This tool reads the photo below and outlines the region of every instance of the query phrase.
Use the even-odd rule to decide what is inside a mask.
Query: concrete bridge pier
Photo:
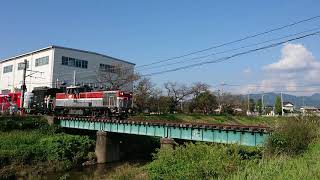
[[[96,138],[96,143],[95,152],[97,160],[97,163],[105,163],[109,162],[118,161],[120,160],[120,148],[119,143],[112,141],[112,140],[110,136],[108,136],[107,132],[103,131],[97,131]]]
[[[160,148],[169,148],[174,149],[177,144],[173,139],[169,138],[161,138],[160,141]]]

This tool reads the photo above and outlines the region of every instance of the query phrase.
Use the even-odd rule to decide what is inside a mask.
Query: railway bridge
[[[174,139],[190,140],[195,141],[230,144],[238,144],[248,146],[262,146],[271,131],[268,127],[256,126],[233,125],[217,124],[191,123],[179,123],[159,121],[143,121],[121,120],[115,120],[99,118],[81,117],[57,117],[58,120],[61,127],[70,128],[92,130],[97,131],[96,152],[98,163],[102,163],[112,161],[119,159],[118,154],[119,149],[117,144],[110,139],[108,139],[108,133],[117,133],[139,135],[159,137],[160,139],[161,148],[169,147],[173,147],[175,143]]]

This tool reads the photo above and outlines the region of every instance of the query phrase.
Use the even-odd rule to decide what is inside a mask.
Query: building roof
[[[320,108],[319,107],[309,106],[304,106],[299,109],[312,110],[319,110]]]
[[[109,58],[114,60],[119,61],[133,65],[135,65],[136,64],[127,61],[116,58],[109,56],[94,52],[90,51],[83,50],[71,48],[59,46],[53,45],[50,46],[36,50],[30,52],[24,53],[19,55],[4,59],[0,60],[0,64],[2,62],[8,61],[19,58],[30,55],[36,53],[48,50],[57,48],[59,49],[63,49],[75,51],[86,53],[97,55]]]
[[[294,106],[294,104],[290,102],[283,102],[283,105],[290,105]]]

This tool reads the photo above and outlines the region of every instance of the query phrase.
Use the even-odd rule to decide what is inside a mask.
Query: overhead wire
[[[214,49],[233,44],[246,40],[257,37],[263,35],[290,27],[306,22],[314,20],[320,18],[320,15],[319,15],[308,18],[285,25],[268,30],[258,33],[251,35],[246,36],[242,38],[231,41],[217,45],[213,46],[203,49],[195,51],[178,56],[162,60],[147,64],[142,65],[135,67],[138,68],[148,66],[161,63],[185,57],[196,54],[200,53]]]
[[[182,66],[180,67],[162,71],[147,74],[141,75],[144,76],[152,76],[166,73],[171,72],[177,71],[194,67],[201,66],[207,64],[217,63],[226,61],[235,57],[240,56],[262,50],[267,49],[281,45],[286,43],[300,39],[306,38],[307,37],[316,35],[320,33],[320,31],[318,31],[313,33],[312,33],[301,36],[287,40],[272,44],[258,48],[253,49],[246,51],[234,54],[230,56],[224,57],[218,59],[191,64],[186,66]]]
[[[283,36],[264,41],[243,46],[235,48],[217,52],[202,56],[198,56],[190,59],[184,59],[180,61],[175,62],[162,65],[158,66],[141,69],[143,71],[145,70],[156,69],[172,65],[177,64],[179,64],[183,62],[188,62],[196,60],[202,59],[216,55],[222,54],[235,51],[242,49],[259,45],[287,38],[292,37],[309,32],[315,31],[320,29],[320,27],[317,27],[315,28],[303,31],[298,32],[293,34]],[[68,72],[58,74],[61,76],[64,75],[73,75],[74,72],[72,71],[70,71]],[[86,69],[85,73],[94,72],[92,73],[97,73],[100,71],[98,70],[93,70],[87,71]],[[79,71],[81,72],[77,72],[77,74],[81,74],[83,72]]]
[[[160,66],[151,67],[142,69],[139,71],[144,70],[146,70],[160,68],[176,64],[188,62],[205,58],[220,54],[225,54],[223,53],[231,52],[246,48],[263,44],[274,41],[284,39],[290,37],[296,36],[301,34],[313,31],[318,30],[320,29],[318,26],[317,28],[315,28],[288,35],[279,37],[280,38],[276,38],[269,40],[264,41],[257,43],[255,43],[243,46],[236,48],[231,49],[218,52],[209,54],[208,55],[200,56],[189,59],[179,61],[162,65]]]

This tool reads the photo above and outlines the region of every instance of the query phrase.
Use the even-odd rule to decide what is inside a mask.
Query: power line
[[[294,85],[276,84],[275,85],[273,82],[272,87],[283,87],[281,86],[290,87],[317,87],[319,86],[320,88],[320,84],[310,84],[298,85]],[[235,87],[235,86],[239,87],[243,86],[248,87],[265,87],[267,86],[255,84],[249,84],[245,85],[244,83],[244,85],[236,84],[223,84],[223,86],[228,86]]]
[[[164,67],[172,65],[177,64],[184,62],[188,62],[192,61],[206,58],[212,56],[229,52],[237,51],[238,50],[263,44],[287,38],[292,37],[306,33],[318,30],[320,29],[320,27],[317,27],[315,28],[303,31],[288,35],[260,42],[247,45],[236,48],[231,49],[214,53],[208,54],[209,55],[200,56],[189,59],[184,59],[176,62],[164,64],[165,65],[156,66],[142,69],[139,71],[144,70],[155,69]],[[69,71],[71,72],[59,73],[59,76],[65,75],[69,75],[71,76],[73,75],[73,71]],[[90,76],[94,76],[98,74],[99,72],[99,70],[91,70],[89,71],[85,71],[85,73],[88,73],[91,72],[96,74]],[[81,72],[80,73],[81,75]]]
[[[319,31],[312,33],[294,38],[280,42],[257,48],[250,50],[234,54],[233,55],[221,58],[215,60],[207,61],[202,62],[189,65],[176,68],[152,73],[146,74],[141,76],[150,76],[162,74],[176,71],[190,68],[207,64],[217,63],[226,61],[235,57],[243,55],[252,53],[257,51],[261,51],[262,50],[267,49],[278,46],[284,44],[288,42],[294,41],[300,39],[306,38],[307,37],[316,35],[320,33],[320,31]]]
[[[290,27],[306,22],[314,20],[318,18],[320,18],[319,14],[318,16],[316,16],[302,20],[285,25],[272,29],[268,30],[258,33],[252,35],[246,36],[242,38],[224,43],[214,46],[200,50],[195,51],[185,54],[162,60],[147,64],[138,66],[136,68],[148,66],[161,63],[164,62],[170,61],[172,60],[181,58],[207,51],[225,46],[232,44],[233,44],[249,39],[263,35]]]
[[[189,59],[179,61],[171,63],[169,63],[159,66],[151,67],[142,69],[139,71],[144,70],[154,69],[161,68],[167,66],[168,66],[181,63],[184,62],[189,62],[195,60],[206,58],[212,56],[229,52],[231,52],[246,48],[263,44],[270,42],[287,38],[295,36],[309,32],[315,31],[320,29],[319,27],[316,28],[304,31],[289,35],[284,36],[277,38],[276,38],[269,40],[257,43],[250,44],[245,46],[242,46],[240,47],[227,50],[214,53],[208,54],[209,55],[200,56]]]
[[[134,67],[137,69],[143,67],[149,66],[160,63],[173,60],[178,59],[185,57],[214,49],[232,44],[256,37],[267,34],[283,29],[290,27],[306,22],[314,20],[318,18],[320,18],[320,15],[312,17],[285,25],[272,29],[255,34],[251,35],[235,40],[224,43],[204,49],[196,51],[182,55],[163,60],[151,63],[138,66]],[[190,59],[191,60],[199,59],[207,57],[214,55],[237,50],[244,48],[268,42],[267,41],[259,43],[250,45],[238,48],[220,52],[207,55]],[[117,67],[125,70],[129,70],[133,67],[129,66],[124,66],[122,67]],[[183,62],[184,61],[180,61],[172,64],[176,64]],[[304,32],[297,33],[294,35],[296,35]],[[286,36],[285,36],[278,39],[285,38]],[[271,40],[268,41],[272,41],[277,40],[275,39]],[[287,36],[286,37],[292,36],[295,34]],[[171,64],[167,64],[169,65],[164,65],[166,66],[171,65]],[[317,28],[313,29],[314,30],[319,28]],[[307,30],[306,32],[311,30]]]

